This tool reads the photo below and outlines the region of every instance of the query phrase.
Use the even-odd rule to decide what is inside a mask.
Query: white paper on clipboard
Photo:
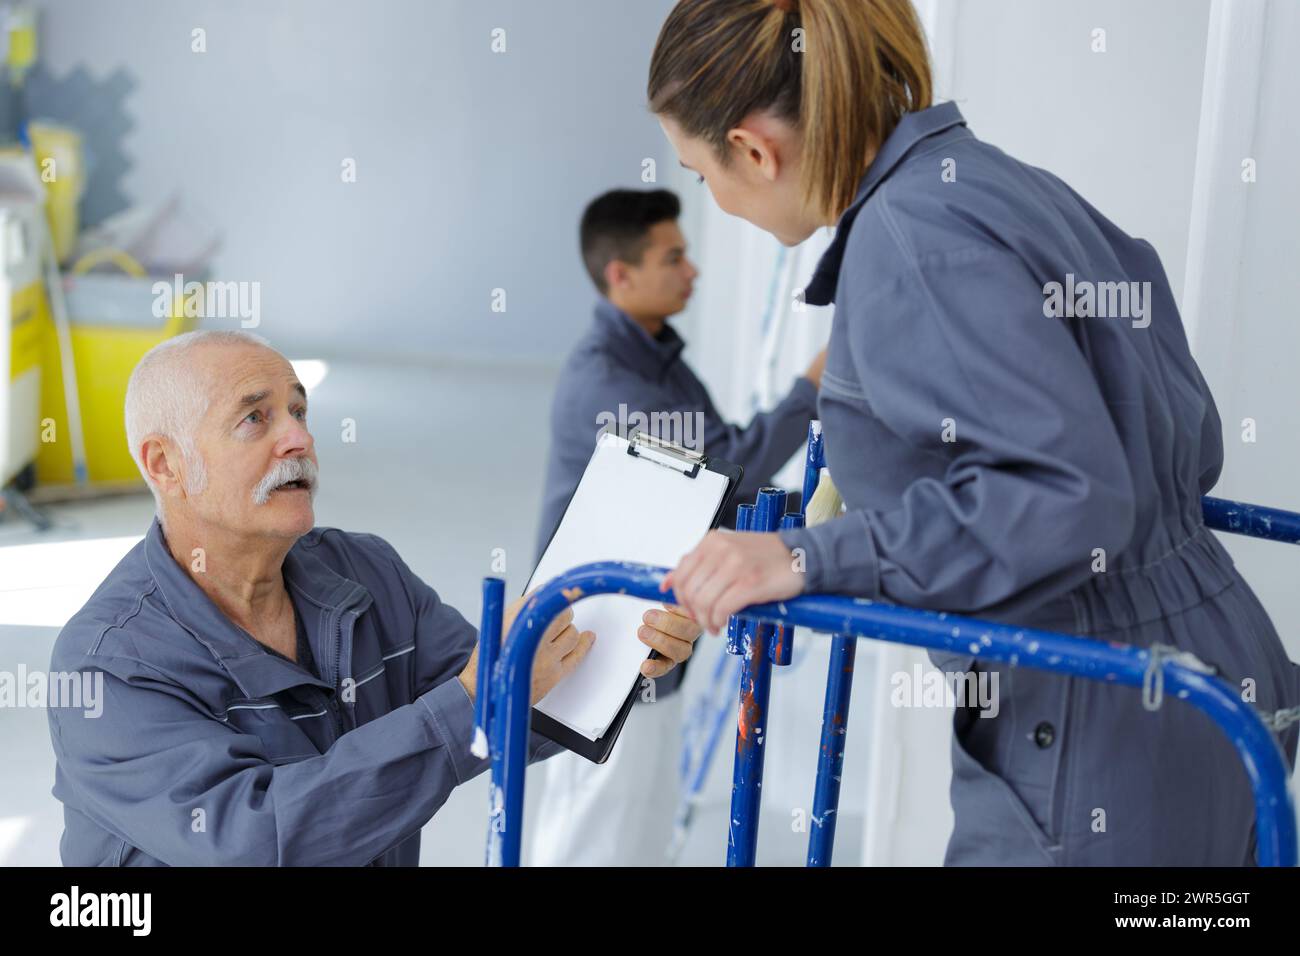
[[[597,561],[627,561],[673,568],[709,529],[728,486],[727,476],[701,468],[693,478],[651,459],[628,454],[629,441],[607,433],[601,439],[558,528],[527,586],[530,591],[576,566]],[[601,737],[621,708],[650,649],[636,637],[645,610],[659,606],[654,602],[621,595],[600,595],[573,604],[575,626],[581,631],[591,630],[597,636],[591,651],[573,672],[535,705],[538,710],[591,740]]]

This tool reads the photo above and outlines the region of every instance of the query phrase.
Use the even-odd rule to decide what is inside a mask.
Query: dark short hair
[[[617,260],[638,266],[649,243],[648,232],[654,225],[666,221],[676,221],[680,215],[680,200],[672,191],[661,189],[644,191],[620,189],[607,192],[591,202],[584,212],[580,227],[580,243],[583,260],[590,277],[602,295],[609,293],[603,271],[610,261]]]

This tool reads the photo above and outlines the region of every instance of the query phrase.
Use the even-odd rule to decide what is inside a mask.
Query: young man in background
[[[743,466],[745,475],[724,523],[730,525],[735,503],[751,500],[803,444],[811,418],[815,417],[824,351],[775,408],[758,414],[744,428],[723,420],[704,385],[681,357],[686,343],[668,321],[686,308],[697,274],[679,227],[680,201],[668,190],[615,190],[598,197],[587,207],[579,227],[582,259],[599,295],[593,325],[568,356],[554,397],[551,418],[551,440],[537,550],[539,558],[555,531],[591,457],[603,424],[627,430],[639,426],[658,437]],[[680,743],[681,667],[654,686],[653,703],[639,698],[607,763],[599,766],[566,751],[546,762],[537,796],[544,809],[529,832],[532,865],[651,865],[664,863],[677,799],[677,757]]]

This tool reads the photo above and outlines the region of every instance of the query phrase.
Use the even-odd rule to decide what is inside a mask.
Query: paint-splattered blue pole
[[[727,858],[727,866],[753,866],[756,852],[772,664],[770,648],[776,629],[772,624],[741,621],[742,662],[737,723],[737,738],[730,819],[730,834]],[[764,488],[759,491],[752,523],[752,531],[771,532],[776,531],[785,508],[786,492],[773,488]]]
[[[470,749],[473,756],[482,759],[490,754],[489,738],[494,700],[492,689],[492,675],[500,652],[504,607],[504,579],[490,577],[483,580],[482,587],[483,602],[479,632],[475,698],[475,723],[474,736]],[[496,812],[495,794],[490,789],[489,816],[489,835],[487,863],[492,865],[492,829],[500,825],[501,821]]]
[[[777,666],[788,666],[792,663],[795,630],[794,626],[776,625],[770,648],[770,656],[773,664]],[[804,515],[800,512],[788,512],[782,516],[779,528],[783,530],[800,528],[804,527]]]
[[[807,441],[800,513],[806,513],[810,501],[820,481],[820,469],[825,466],[824,442],[820,420],[810,422]]]
[[[857,636],[838,633],[832,637],[812,811],[810,823],[807,865],[811,867],[830,867],[834,841],[857,644]]]
[[[808,866],[830,866],[833,848],[856,653],[856,637],[842,634],[833,636],[829,663],[809,836]],[[804,476],[803,507],[805,511],[820,482],[820,469],[825,466],[825,450],[820,421],[810,423]]]
[[[504,605],[504,579],[490,577],[484,579],[482,586],[483,602],[478,647],[475,706],[475,731],[472,752],[481,758],[488,756],[487,732],[490,725],[491,692],[490,679],[500,650]]]
[[[732,615],[729,619],[725,647],[727,654],[738,655],[742,653],[741,635],[743,624],[736,616]],[[738,505],[737,510],[735,531],[753,531],[754,505],[746,503]]]
[[[1300,544],[1300,515],[1272,508],[1206,496],[1201,500],[1205,524],[1212,529],[1287,543]]]

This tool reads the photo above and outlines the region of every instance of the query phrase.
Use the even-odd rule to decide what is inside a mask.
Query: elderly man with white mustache
[[[57,637],[51,671],[103,674],[103,713],[97,718],[54,707],[47,711],[57,763],[54,793],[66,809],[61,855],[65,865],[417,865],[421,829],[457,786],[488,766],[470,753],[476,685],[476,631],[378,537],[313,526],[318,466],[307,419],[307,395],[288,361],[257,335],[230,331],[198,331],[167,341],[144,356],[131,377],[125,402],[130,448],[157,502],[157,519]],[[586,655],[595,636],[575,631],[570,611],[550,625],[538,653],[531,688],[536,702]],[[657,678],[688,657],[701,628],[667,607],[647,612],[637,637],[664,656],[644,663],[642,673]],[[541,759],[559,748],[535,734],[530,758]],[[507,609],[507,627],[520,605]]]

